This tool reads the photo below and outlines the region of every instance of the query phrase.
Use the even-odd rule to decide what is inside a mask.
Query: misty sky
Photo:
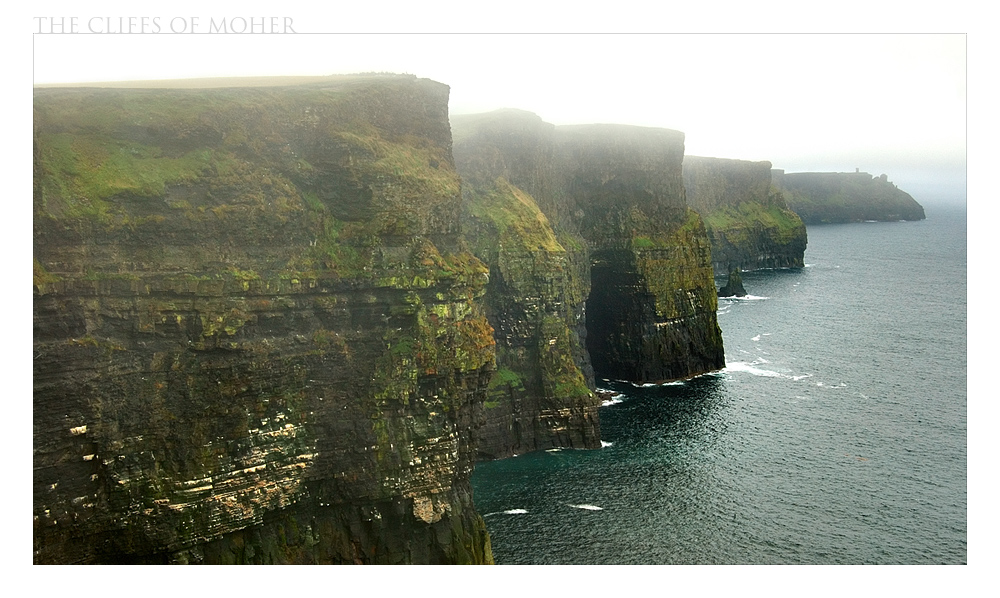
[[[787,171],[864,171],[883,174],[917,199],[965,199],[966,177],[966,36],[961,34],[668,34],[343,34],[336,31],[361,31],[356,21],[351,28],[330,17],[321,18],[271,5],[263,12],[171,12],[165,9],[114,13],[159,16],[160,35],[33,35],[35,83],[274,75],[319,75],[377,71],[409,73],[451,85],[450,111],[456,114],[510,107],[532,111],[554,124],[608,122],[678,129],[686,134],[686,154],[767,161]],[[164,33],[174,16],[200,13],[202,30],[213,15],[285,14],[292,18],[297,35],[173,35]],[[100,12],[77,9],[63,14],[78,15],[81,30]],[[483,26],[474,21],[466,28]]]

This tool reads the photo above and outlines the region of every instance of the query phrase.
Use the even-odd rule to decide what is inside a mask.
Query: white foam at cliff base
[[[813,376],[811,374],[807,374],[795,376],[778,372],[758,368],[753,366],[757,363],[756,361],[750,364],[743,362],[737,362],[727,363],[724,371],[729,372],[744,372],[752,375],[764,377],[771,377],[788,379],[796,381]]]
[[[604,448],[610,447],[614,445],[613,444],[612,442],[603,441],[602,439],[601,443],[601,447]]]
[[[726,363],[725,371],[730,372],[745,372],[753,375],[767,377],[785,377],[781,373],[756,368],[751,365],[743,362]]]
[[[605,407],[615,405],[623,402],[624,395],[620,394],[614,396],[607,400],[602,401],[601,407]]]
[[[619,382],[626,382],[630,384],[635,387],[642,388],[656,387],[669,386],[679,386],[685,384],[685,380],[678,380],[661,383],[645,383],[641,384],[633,382],[625,381]]]
[[[573,508],[584,509],[582,510],[600,511],[604,508],[593,505],[587,504],[580,504],[578,505],[570,504],[566,505]]]

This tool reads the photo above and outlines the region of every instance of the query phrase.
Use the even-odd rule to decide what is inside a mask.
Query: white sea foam
[[[761,362],[767,363],[767,360],[756,360],[750,363],[742,362],[727,362],[725,372],[744,372],[755,376],[781,378],[797,381],[813,376],[812,374],[792,375],[754,367]]]
[[[564,449],[556,447],[558,448],[547,449],[545,452],[553,453],[556,452],[560,452]]]
[[[641,384],[622,380],[619,382],[625,382],[630,384],[635,387],[642,388],[656,387],[669,386],[680,386],[685,384],[686,380],[679,380],[660,383],[645,383]]]
[[[753,375],[767,377],[786,377],[785,375],[775,372],[754,367],[750,364],[743,362],[726,363],[725,371],[730,372],[745,372]]]
[[[488,517],[500,514],[508,515],[525,514],[529,512],[525,509],[511,509],[500,512],[492,512],[484,514],[483,517]]]
[[[602,401],[601,407],[604,407],[619,404],[623,402],[624,394],[618,394],[611,397],[610,399]]]
[[[610,447],[613,446],[613,442],[609,442],[601,440],[601,447],[604,448]]]
[[[594,511],[600,511],[604,509],[598,506],[587,504],[580,504],[578,505],[570,504],[566,506],[580,509]]]
[[[758,335],[750,339],[753,341],[755,341],[755,342],[760,340],[760,335]]]

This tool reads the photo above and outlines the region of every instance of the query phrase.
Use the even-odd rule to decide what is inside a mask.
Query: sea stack
[[[719,289],[718,294],[719,297],[743,297],[747,295],[742,282],[739,269],[734,268],[730,270],[728,281],[726,285]]]

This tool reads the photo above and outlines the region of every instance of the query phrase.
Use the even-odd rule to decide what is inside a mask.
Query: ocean
[[[929,206],[925,221],[809,226],[805,268],[744,273],[748,299],[720,299],[718,315],[726,350],[726,370],[678,383],[642,387],[598,377],[598,386],[619,393],[600,410],[604,448],[595,450],[551,450],[477,465],[472,479],[476,508],[484,515],[497,564],[959,564],[967,562],[967,256],[965,207]]]

